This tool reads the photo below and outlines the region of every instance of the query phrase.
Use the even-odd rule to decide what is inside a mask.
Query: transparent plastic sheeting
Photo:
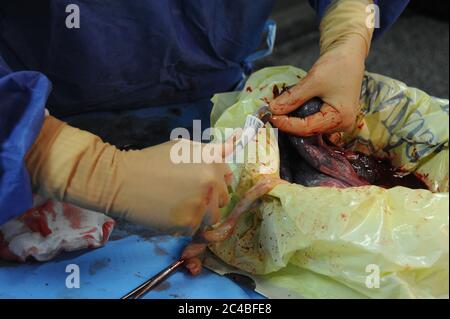
[[[360,113],[354,131],[341,136],[338,142],[349,148],[389,159],[393,165],[405,171],[414,172],[426,182],[431,190],[414,190],[402,187],[387,189],[375,186],[356,187],[343,189],[323,187],[305,187],[295,184],[280,184],[264,197],[261,205],[241,217],[234,233],[228,240],[210,246],[211,251],[224,263],[208,262],[209,267],[223,274],[233,267],[233,271],[250,275],[256,283],[257,291],[268,297],[347,298],[423,298],[448,297],[449,276],[448,191],[448,100],[438,99],[390,78],[366,72],[362,88]],[[305,76],[305,71],[289,66],[262,69],[249,78],[243,91],[216,95],[213,99],[214,105],[211,115],[212,124],[217,128],[242,127],[246,116],[273,98],[273,86],[293,85]],[[230,165],[235,175],[232,202],[223,212],[225,216],[237,201],[255,182],[263,174],[279,174],[278,148],[276,138],[271,138],[270,147],[275,148],[274,158],[262,162]]]

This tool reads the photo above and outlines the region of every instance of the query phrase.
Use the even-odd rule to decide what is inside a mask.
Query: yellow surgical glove
[[[368,19],[367,7],[373,1],[365,0],[340,0],[333,3],[328,9],[321,23],[320,28],[321,35],[320,42],[321,55],[306,76],[295,86],[271,102],[270,107],[273,115],[271,122],[282,131],[301,136],[313,135],[319,133],[331,133],[341,131],[350,131],[354,125],[359,108],[359,99],[365,67],[364,63],[369,51],[373,30],[367,23]],[[320,97],[324,103],[319,113],[309,116],[304,119],[286,116],[286,115],[314,97]]]
[[[155,228],[165,233],[189,235],[193,234],[202,223],[213,224],[220,219],[219,209],[228,203],[227,185],[232,175],[227,165],[222,163],[182,163],[176,164],[171,159],[172,145],[185,146],[191,150],[202,148],[209,144],[195,143],[187,140],[173,141],[136,151],[121,151],[92,134],[72,127],[52,116],[48,116],[35,143],[26,156],[26,161],[34,191],[39,194],[126,219],[132,222]]]

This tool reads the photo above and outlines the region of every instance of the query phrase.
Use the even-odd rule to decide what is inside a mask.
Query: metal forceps
[[[145,282],[128,293],[120,299],[138,299],[152,289],[162,282],[180,267],[184,264],[185,260],[180,258],[176,261]]]

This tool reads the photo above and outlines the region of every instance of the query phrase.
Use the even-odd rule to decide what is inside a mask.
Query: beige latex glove
[[[191,149],[211,144],[194,143],[187,140],[169,142],[137,151],[121,151],[92,134],[69,126],[53,117],[47,116],[37,140],[27,155],[26,161],[34,190],[39,194],[126,219],[132,222],[155,228],[165,233],[189,235],[193,234],[202,223],[213,224],[220,219],[220,208],[229,202],[227,186],[232,176],[227,164],[220,163],[204,164],[181,163],[177,165],[171,161],[170,152],[174,144],[186,146]]]
[[[317,134],[351,130],[354,124],[359,107],[359,99],[365,67],[365,59],[369,51],[373,29],[366,26],[367,15],[366,8],[373,1],[365,0],[341,0],[333,3],[322,20],[320,27],[321,37],[320,42],[321,54],[307,75],[298,84],[270,102],[270,109],[274,115],[271,119],[271,123],[283,131],[300,136],[307,136]],[[286,115],[314,97],[320,97],[324,102],[320,112],[302,119]]]

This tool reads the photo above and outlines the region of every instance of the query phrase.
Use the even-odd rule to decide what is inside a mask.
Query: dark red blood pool
[[[389,160],[384,159],[380,159],[357,152],[334,150],[337,153],[344,156],[351,164],[357,174],[365,179],[371,184],[386,188],[391,188],[397,186],[401,186],[413,189],[428,189],[427,185],[418,177],[414,173],[402,172],[392,166]]]
[[[397,171],[390,163],[388,160],[377,160],[377,165],[378,173],[380,174],[378,180],[373,184],[385,188],[391,188],[397,186],[401,186],[413,189],[428,189],[427,185],[419,178],[413,173],[406,173]]]

